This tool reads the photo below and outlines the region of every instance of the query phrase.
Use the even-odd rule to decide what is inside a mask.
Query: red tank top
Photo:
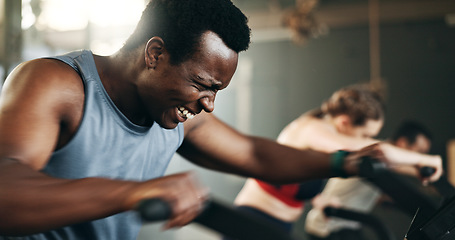
[[[300,208],[303,207],[304,202],[302,200],[296,199],[296,196],[299,190],[299,184],[274,185],[255,179],[259,185],[262,189],[276,198],[282,202],[289,206],[294,207]]]

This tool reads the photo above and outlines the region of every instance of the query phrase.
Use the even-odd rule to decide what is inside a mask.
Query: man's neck
[[[135,83],[136,80],[140,74],[140,64],[133,57],[120,52],[118,52],[110,56],[102,56],[94,55],[95,62],[98,73],[102,83],[112,101],[113,101],[119,110],[132,122],[138,125],[151,125],[144,114],[143,106],[138,94]]]

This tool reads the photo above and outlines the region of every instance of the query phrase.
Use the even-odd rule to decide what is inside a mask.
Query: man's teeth
[[[183,107],[179,107],[178,110],[180,111],[178,111],[180,116],[187,119],[192,119],[194,116],[194,114],[193,114],[187,110]]]

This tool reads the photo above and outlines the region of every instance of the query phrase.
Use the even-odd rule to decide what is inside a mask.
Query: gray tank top
[[[91,177],[101,177],[114,179],[137,180],[141,181],[162,176],[166,169],[170,160],[183,140],[183,124],[179,124],[175,129],[165,129],[154,123],[152,127],[146,127],[135,125],[124,116],[114,104],[106,92],[98,75],[92,53],[86,49],[61,56],[53,57],[70,65],[82,78],[85,89],[85,104],[83,118],[78,130],[72,140],[64,147],[53,153],[49,162],[42,172],[55,177],[73,179]],[[66,227],[52,231],[18,239],[63,239],[67,240],[80,239],[86,240],[90,239],[123,240],[136,239],[141,226],[140,219],[134,211],[114,215],[107,218]]]

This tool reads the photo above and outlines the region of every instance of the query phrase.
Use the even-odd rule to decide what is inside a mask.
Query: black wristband
[[[349,177],[349,176],[344,169],[344,163],[345,157],[351,153],[352,152],[341,150],[338,151],[332,154],[331,159],[331,170],[334,176],[339,177],[345,178]]]

